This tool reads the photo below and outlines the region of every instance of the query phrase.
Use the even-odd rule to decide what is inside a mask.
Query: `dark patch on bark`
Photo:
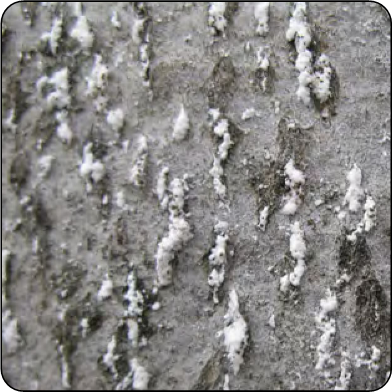
[[[195,384],[191,389],[194,390],[210,390],[217,389],[222,379],[222,374],[223,351],[219,348],[208,360],[201,370],[200,374]]]
[[[387,301],[384,291],[378,280],[374,277],[370,277],[370,278],[363,280],[356,289],[356,304],[355,317],[356,325],[361,334],[362,339],[370,345],[375,344],[378,340],[384,343],[389,335],[389,318],[386,313]]]
[[[371,254],[370,248],[367,244],[365,236],[359,234],[355,243],[351,242],[347,238],[347,234],[346,232],[342,234],[341,243],[339,251],[338,267],[342,274],[345,272],[354,278],[358,277],[360,271],[364,269],[367,270],[370,268]]]
[[[11,185],[16,194],[19,196],[21,191],[27,183],[30,173],[31,162],[29,154],[23,151],[17,154],[13,159],[9,170],[9,174],[8,178]]]
[[[221,108],[223,112],[232,94],[232,88],[236,73],[233,63],[230,57],[225,57],[220,58],[215,64],[212,72],[210,76],[205,83],[205,87],[210,108]]]

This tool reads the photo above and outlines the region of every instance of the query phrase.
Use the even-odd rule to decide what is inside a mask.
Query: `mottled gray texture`
[[[24,345],[13,355],[2,349],[2,374],[9,384],[18,389],[61,389],[60,363],[55,342],[57,317],[63,303],[76,310],[76,326],[85,312],[101,311],[102,324],[83,340],[77,327],[63,335],[78,343],[70,359],[73,389],[112,388],[116,385],[98,364],[125,310],[122,299],[129,262],[133,262],[146,288],[151,291],[156,275],[154,257],[159,240],[167,233],[168,214],[160,209],[155,191],[158,174],[165,164],[170,170],[170,180],[188,173],[190,188],[187,206],[194,235],[175,262],[173,285],[159,291],[160,310],[146,312],[150,333],[147,346],[136,351],[129,345],[124,348],[130,359],[137,356],[152,376],[149,386],[153,389],[221,388],[226,365],[218,332],[223,328],[229,288],[236,287],[244,317],[249,322],[250,344],[238,376],[230,376],[231,389],[332,389],[314,368],[319,337],[314,320],[320,300],[340,276],[339,257],[343,228],[333,209],[342,203],[347,188],[346,175],[354,162],[363,170],[362,186],[372,194],[377,206],[377,226],[366,238],[372,258],[345,289],[338,292],[337,333],[334,346],[336,365],[330,368],[332,380],[340,377],[340,349],[349,351],[352,357],[376,344],[382,356],[378,378],[370,382],[367,368],[354,369],[351,389],[371,389],[381,385],[390,366],[389,312],[390,298],[390,141],[379,142],[390,127],[390,20],[385,10],[376,3],[308,3],[312,32],[318,34],[319,46],[330,58],[340,83],[335,115],[323,122],[316,107],[306,108],[295,96],[298,74],[292,61],[293,50],[284,37],[289,24],[289,3],[270,3],[270,33],[264,37],[255,37],[254,4],[241,1],[226,30],[226,37],[212,38],[207,25],[207,2],[147,3],[152,23],[152,97],[140,80],[136,46],[131,37],[133,14],[130,3],[92,3],[82,5],[96,38],[91,53],[100,52],[110,72],[107,94],[110,108],[121,107],[125,114],[125,125],[121,139],[130,141],[128,154],[122,152],[121,145],[109,143],[117,139],[103,115],[95,113],[91,99],[84,98],[85,77],[89,75],[93,61],[92,55],[69,55],[75,50],[66,36],[56,58],[38,50],[41,33],[49,31],[54,13],[63,11],[67,31],[74,22],[70,6],[65,3],[52,8],[36,5],[35,23],[30,28],[23,19],[19,2],[11,6],[2,17],[7,29],[2,46],[2,119],[15,104],[17,109],[16,132],[2,130],[2,247],[13,252],[9,288],[10,306],[19,323]],[[295,120],[303,131],[293,143],[304,152],[297,163],[306,176],[305,199],[294,218],[274,212],[264,233],[258,229],[258,197],[250,178],[263,178],[267,170],[264,148],[279,162],[278,125],[283,116]],[[208,95],[213,67],[224,53],[229,55],[236,75],[229,89],[218,96],[237,136],[225,166],[229,208],[219,208],[209,173],[217,144],[208,125]],[[36,99],[35,82],[44,72],[69,66],[72,98],[69,116],[75,139],[69,148],[56,137],[53,113],[44,113],[42,103]],[[279,290],[279,279],[285,272],[284,256],[289,252],[289,237],[279,227],[297,220],[304,229],[309,257],[297,298],[285,301]],[[387,297],[383,311],[387,320],[374,337],[361,336],[356,317],[356,288],[363,279],[373,272]],[[207,281],[205,258],[214,244],[213,226],[218,218],[229,222],[229,250],[233,250],[219,305],[214,308]],[[103,158],[108,174],[89,196],[79,170],[83,147],[90,133],[107,150]],[[140,132],[149,138],[149,152],[145,189],[137,189],[127,183],[137,137]],[[256,68],[255,52],[260,45],[270,46],[273,76],[270,88],[265,94],[251,82]],[[42,153],[56,157],[50,176],[34,189],[37,178],[37,141],[48,137]],[[188,138],[179,144],[171,141],[173,123],[183,102],[192,124]],[[18,197],[9,180],[13,159],[20,169],[19,153],[26,158],[30,171]],[[20,208],[19,199],[28,193],[40,200],[50,223],[40,214],[37,222]],[[68,264],[79,279],[74,282],[75,293],[62,300],[57,294],[59,285],[63,289],[70,286],[70,279],[61,286],[56,279]],[[108,270],[115,286],[113,298],[97,305],[95,297]],[[131,210],[122,212],[114,203],[115,193],[122,189]],[[32,255],[32,241],[37,234],[47,243],[41,255]],[[122,27],[118,31],[109,23],[112,10],[117,8]],[[261,115],[246,121],[241,120],[243,111],[253,106]],[[313,201],[325,198],[332,188],[338,192],[318,208]],[[20,216],[24,222],[14,233],[6,229]],[[275,331],[268,326],[270,314],[275,314]],[[122,50],[124,62],[115,67],[115,59]],[[109,195],[109,206],[102,207],[102,194]],[[358,223],[363,212],[351,216],[351,222]],[[274,114],[274,103],[280,101],[280,113]],[[243,50],[250,41],[250,52]],[[276,264],[275,273],[267,270]]]

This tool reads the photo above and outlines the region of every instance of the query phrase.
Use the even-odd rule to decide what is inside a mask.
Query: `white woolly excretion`
[[[169,201],[168,188],[168,180],[169,168],[167,167],[163,167],[158,176],[157,187],[157,193],[158,199],[163,210],[164,209],[165,210],[168,206]]]
[[[256,33],[259,35],[264,35],[269,32],[269,9],[270,3],[268,2],[258,2],[255,6],[254,12],[254,16],[257,22]]]
[[[212,168],[209,172],[209,173],[213,178],[213,183],[214,189],[219,198],[223,199],[225,197],[226,193],[226,186],[222,183],[221,178],[222,177],[224,172],[221,164],[221,160],[217,157],[214,157],[213,167]]]
[[[227,4],[226,2],[211,2],[209,3],[208,14],[208,25],[212,27],[215,34],[217,34],[221,31],[223,33],[227,25],[227,21],[225,17],[225,15]]]
[[[286,33],[286,38],[289,42],[295,40],[295,46],[298,56],[296,63],[296,68],[300,73],[298,78],[299,86],[296,94],[299,100],[300,100],[306,105],[310,104],[310,85],[313,80],[312,55],[308,48],[311,42],[311,33],[309,25],[307,21],[307,10],[306,2],[295,2],[289,27]]]
[[[143,366],[139,364],[138,360],[135,358],[129,362],[129,366],[130,370],[128,374],[124,378],[116,387],[115,390],[147,390],[150,377],[150,375]]]
[[[127,276],[127,287],[128,287],[127,291],[124,295],[124,300],[128,302],[127,309],[124,313],[125,316],[132,317],[137,317],[142,315],[143,311],[144,299],[142,293],[137,289],[136,284],[136,277],[133,269]]]
[[[286,185],[290,187],[290,191],[288,195],[284,196],[283,200],[286,202],[281,212],[286,215],[294,215],[298,207],[301,203],[300,195],[302,194],[302,186],[305,182],[305,177],[302,171],[295,169],[293,159],[290,160],[285,166],[284,172],[286,176]]]
[[[133,377],[132,388],[135,390],[147,390],[150,377],[150,375],[149,374],[143,366],[139,364],[138,360],[135,357],[131,362],[131,368],[133,372]]]
[[[141,187],[144,186],[144,179],[146,170],[148,153],[148,149],[147,138],[143,135],[141,135],[138,140],[136,154],[135,162],[130,171],[130,178],[129,176],[130,183],[137,187]]]
[[[351,170],[347,175],[347,180],[349,183],[349,187],[345,196],[343,205],[349,204],[349,210],[354,212],[358,210],[360,206],[360,202],[363,198],[364,192],[361,187],[362,175],[361,169],[355,164]]]
[[[223,137],[226,132],[227,134],[228,130],[229,124],[227,119],[222,119],[220,120],[219,120],[213,129],[214,134],[220,137]]]
[[[68,115],[66,111],[61,111],[56,113],[56,119],[58,123],[58,125],[56,129],[56,133],[60,140],[64,143],[70,145],[73,139],[73,132],[69,126],[68,123]]]
[[[131,343],[134,348],[138,347],[139,337],[139,325],[137,321],[137,320],[130,318],[126,320],[128,331],[127,335],[128,339]]]
[[[41,180],[42,179],[48,176],[50,172],[52,166],[52,162],[53,162],[55,158],[51,155],[47,155],[40,157],[38,160],[38,165],[39,171],[38,176]]]
[[[345,352],[342,352],[342,358],[340,366],[341,368],[340,376],[336,384],[334,389],[337,390],[349,390],[351,377],[352,376],[351,371],[351,363],[349,359],[349,355]]]
[[[112,13],[110,20],[112,24],[115,28],[120,29],[121,27],[121,23],[118,16],[118,13],[115,9]]]
[[[222,182],[221,177],[223,176],[224,172],[222,165],[223,162],[227,159],[229,150],[233,144],[229,131],[229,121],[226,119],[220,119],[220,114],[219,109],[210,109],[209,113],[212,117],[212,121],[211,125],[214,134],[223,139],[222,143],[218,146],[218,157],[214,156],[214,160],[212,169],[210,169],[209,174],[213,177],[213,181],[214,189],[219,198],[222,199],[226,196],[226,186]]]
[[[143,36],[144,30],[145,19],[139,19],[135,18],[133,22],[132,29],[132,38],[135,43],[139,45],[141,44],[143,40]]]
[[[239,306],[238,297],[236,292],[233,288],[229,295],[229,302],[228,304],[229,308],[227,314],[223,317],[225,318],[224,337],[224,343],[228,358],[231,364],[234,375],[237,374],[243,361],[243,357],[244,351],[248,343],[248,326],[239,311]]]
[[[213,300],[215,304],[219,303],[218,295],[218,291],[221,285],[223,284],[225,275],[225,266],[227,262],[226,246],[228,239],[228,235],[224,234],[218,234],[216,238],[215,246],[213,247],[209,256],[209,264],[212,269],[209,275],[208,280],[209,285],[213,288]]]
[[[67,107],[70,103],[70,97],[68,93],[69,88],[68,77],[68,69],[69,68],[65,67],[53,73],[51,77],[44,76],[38,79],[36,83],[36,87],[39,93],[42,94],[42,89],[44,85],[49,84],[54,87],[54,90],[49,93],[46,98],[47,103],[50,108],[63,109]]]
[[[8,352],[13,353],[19,348],[22,342],[22,339],[19,333],[18,320],[15,318],[13,316],[10,309],[2,310],[2,338]]]
[[[90,29],[87,19],[86,15],[78,15],[76,22],[70,33],[70,36],[78,41],[83,50],[90,50],[93,44],[94,36]]]
[[[102,301],[108,298],[112,295],[113,288],[113,284],[111,279],[110,279],[107,274],[103,282],[102,283],[101,287],[97,294],[97,297],[98,301]]]
[[[357,368],[366,365],[370,371],[369,379],[370,378],[371,379],[375,378],[377,372],[379,371],[380,367],[381,351],[374,345],[370,347],[372,351],[370,359],[366,360],[359,358],[356,357],[356,364],[355,364]]]
[[[115,363],[119,358],[119,355],[115,353],[117,346],[117,340],[115,335],[113,335],[111,341],[109,342],[107,347],[107,351],[103,357],[103,362],[106,366],[114,378],[116,381],[118,377],[118,373],[116,368]]]
[[[243,120],[247,120],[254,117],[256,114],[256,112],[254,108],[247,108],[243,113],[241,119]]]
[[[356,229],[351,233],[347,237],[348,241],[356,243],[357,235],[363,232],[363,231],[368,232],[375,226],[376,216],[376,206],[375,202],[371,196],[367,194],[366,201],[364,207],[365,212],[363,218],[357,225]]]
[[[80,167],[80,175],[86,180],[87,184],[87,190],[91,190],[91,180],[93,183],[97,183],[102,180],[105,174],[105,168],[103,164],[99,161],[94,159],[92,151],[93,144],[90,142],[84,147],[83,152],[83,161]]]
[[[96,96],[100,92],[102,93],[106,87],[107,83],[108,73],[109,72],[107,66],[103,64],[101,55],[95,54],[93,67],[91,73],[89,77],[86,77],[87,86],[86,93],[87,96]]]
[[[173,133],[172,135],[174,140],[176,141],[180,141],[184,140],[188,133],[189,127],[189,118],[183,104],[181,108],[180,112],[174,123]]]
[[[266,228],[266,226],[268,222],[269,210],[269,206],[265,206],[262,211],[260,211],[258,227],[264,232]]]
[[[175,256],[176,252],[180,251],[187,242],[193,237],[189,223],[185,219],[185,215],[183,209],[184,205],[185,191],[187,188],[185,180],[181,180],[177,178],[171,182],[170,187],[169,210],[170,214],[169,219],[169,232],[161,241],[158,245],[156,256],[156,269],[158,277],[158,285],[161,287],[170,285],[172,281],[172,267],[171,263]]]
[[[120,131],[124,124],[124,114],[121,108],[116,108],[118,109],[110,110],[108,113],[106,118],[107,122],[115,132],[116,132]]]
[[[70,378],[71,380],[70,367],[69,369],[68,359],[65,354],[63,345],[59,345],[58,350],[60,354],[61,362],[61,379],[63,388],[70,389],[71,387]]]
[[[292,256],[296,261],[296,266],[295,264],[294,270],[289,276],[290,283],[294,286],[299,286],[302,277],[305,271],[306,267],[304,259],[305,258],[306,246],[303,235],[303,232],[300,228],[299,223],[297,220],[291,227],[290,248],[290,252]]]
[[[375,202],[371,196],[367,194],[367,196],[364,208],[365,209],[364,220],[364,229],[367,233],[368,232],[374,227],[376,218],[376,206]]]
[[[315,63],[315,67],[316,71],[314,75],[313,82],[313,91],[315,95],[321,103],[325,102],[330,98],[331,94],[330,87],[330,83],[332,74],[332,70],[329,58],[324,54],[322,54]]]
[[[52,54],[55,55],[57,51],[58,44],[58,40],[60,39],[62,32],[62,25],[63,23],[62,18],[55,18],[53,21],[52,27],[50,32],[46,32],[42,34],[41,39],[41,40],[49,42],[49,46]]]
[[[320,338],[320,342],[317,348],[318,360],[315,367],[318,370],[324,369],[326,366],[335,364],[335,360],[331,356],[331,350],[334,337],[336,330],[336,323],[335,318],[331,317],[330,313],[336,310],[338,305],[337,299],[335,294],[332,294],[330,290],[327,291],[327,296],[325,299],[321,299],[320,304],[320,310],[319,314],[315,317],[317,328],[323,332]]]

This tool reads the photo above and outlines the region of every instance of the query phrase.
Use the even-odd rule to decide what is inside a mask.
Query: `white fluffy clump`
[[[139,45],[143,42],[143,35],[144,29],[145,19],[141,19],[135,18],[133,22],[132,29],[132,38],[135,43]]]
[[[313,81],[312,56],[311,52],[308,49],[311,42],[311,33],[309,25],[307,21],[307,13],[306,2],[295,2],[289,27],[286,33],[286,38],[289,42],[295,40],[295,45],[298,56],[295,64],[296,68],[300,73],[298,79],[299,83],[299,87],[296,94],[298,98],[306,105],[310,105],[310,86]]]
[[[150,376],[146,369],[142,366],[136,358],[133,358],[130,362],[129,367],[130,365],[130,371],[120,383],[116,386],[115,390],[128,390],[132,387],[133,390],[147,390]]]
[[[115,132],[117,132],[121,130],[124,124],[124,114],[122,109],[121,108],[117,108],[109,111],[106,118],[107,122]]]
[[[368,232],[374,227],[376,218],[376,206],[375,202],[371,196],[367,194],[366,201],[364,207],[365,211],[364,218],[364,229],[367,233]]]
[[[143,135],[141,135],[138,140],[137,145],[135,161],[130,171],[130,175],[129,179],[130,183],[137,187],[142,187],[144,184],[144,179],[146,170],[148,153],[148,149],[147,138]]]
[[[343,205],[349,204],[349,210],[354,212],[358,210],[360,206],[360,201],[362,200],[364,193],[363,189],[361,188],[362,174],[361,170],[355,163],[351,171],[347,175],[347,180],[349,183],[349,187],[345,196]]]
[[[239,306],[238,297],[236,292],[233,288],[229,295],[229,308],[227,314],[223,317],[225,318],[224,337],[224,343],[228,357],[232,366],[234,376],[238,373],[240,367],[243,362],[243,357],[244,351],[248,343],[248,326],[239,311]]]
[[[134,358],[131,363],[131,367],[133,372],[133,379],[132,386],[134,390],[145,390],[147,389],[150,376],[149,374],[143,366],[139,364],[138,359]]]
[[[298,220],[295,223],[291,225],[290,248],[290,252],[292,257],[296,260],[296,264],[292,273],[284,275],[280,280],[280,290],[286,293],[290,286],[290,284],[294,286],[299,286],[302,277],[305,271],[306,267],[304,259],[305,258],[306,246],[303,235],[305,234],[300,228]]]
[[[82,48],[87,51],[91,49],[94,40],[94,36],[90,29],[87,19],[86,15],[78,15],[76,22],[71,31],[70,34],[71,37],[77,40]]]
[[[4,342],[8,352],[11,353],[15,352],[20,346],[22,342],[22,339],[19,333],[18,324],[17,319],[12,316],[10,308],[2,311],[2,338]]]
[[[209,3],[208,14],[208,25],[212,27],[213,29],[214,34],[218,34],[219,32],[223,33],[227,25],[227,21],[225,17],[225,15],[227,4],[226,2],[211,2]]]
[[[112,25],[116,28],[119,29],[121,28],[121,23],[119,19],[118,14],[116,10],[113,10],[110,20]]]
[[[261,212],[260,210],[259,222],[258,227],[263,231],[265,231],[267,223],[268,223],[269,210],[269,206],[265,206],[263,210]]]
[[[105,168],[103,164],[99,160],[95,160],[92,151],[93,144],[90,142],[84,147],[83,152],[83,161],[80,167],[80,175],[86,180],[87,192],[91,191],[92,187],[92,182],[96,183],[100,182],[103,178],[105,174]]]
[[[108,275],[107,274],[105,278],[103,281],[100,289],[97,294],[97,297],[98,301],[102,301],[110,297],[111,297],[113,289],[113,283],[111,279],[110,279]]]
[[[54,90],[47,95],[46,100],[49,108],[62,109],[66,108],[70,103],[70,97],[68,93],[69,88],[68,77],[68,69],[69,68],[65,67],[53,73],[51,77],[44,76],[38,79],[36,83],[36,86],[39,93],[42,93],[42,88],[45,84],[49,84],[54,87]]]
[[[243,120],[247,120],[254,117],[256,114],[256,112],[254,108],[247,108],[243,113],[241,119]]]
[[[189,127],[189,118],[187,113],[185,110],[184,105],[182,105],[181,108],[180,112],[174,123],[173,133],[172,135],[174,140],[176,141],[180,141],[184,140],[188,133]]]
[[[52,166],[52,162],[53,162],[55,158],[51,155],[47,155],[40,157],[38,160],[38,166],[39,170],[38,177],[41,179],[46,178],[49,174]]]
[[[127,301],[128,305],[127,309],[124,313],[124,316],[133,317],[137,317],[142,315],[143,311],[144,299],[142,294],[136,287],[136,277],[133,269],[127,276],[127,287],[128,287],[127,291],[124,295],[124,299]]]
[[[41,40],[49,42],[49,46],[52,54],[55,55],[57,50],[58,44],[58,40],[60,39],[62,32],[62,26],[63,22],[61,16],[60,18],[56,18],[54,19],[52,25],[51,30],[52,31],[43,33],[41,37]]]
[[[263,48],[265,47],[260,47],[258,51],[256,52],[257,66],[264,71],[268,71],[268,69],[270,65],[268,52]]]
[[[224,172],[221,163],[220,159],[216,157],[214,157],[213,167],[212,168],[209,172],[209,173],[213,178],[213,183],[214,189],[219,198],[222,199],[225,197],[226,193],[226,186],[222,183],[221,178],[222,177]]]
[[[258,2],[255,6],[254,12],[254,16],[257,22],[256,33],[259,35],[264,35],[269,32],[269,12],[270,2]]]
[[[214,126],[213,130],[214,134],[220,137],[223,137],[226,132],[227,134],[228,130],[229,124],[227,119],[222,119],[218,121],[218,123]]]
[[[71,384],[70,379],[71,379],[70,368],[68,362],[68,360],[65,354],[63,345],[59,345],[58,348],[61,360],[61,379],[63,388],[69,389],[71,388]]]
[[[335,386],[335,390],[349,390],[351,377],[352,376],[351,371],[351,363],[349,359],[349,355],[345,352],[342,352],[342,358],[340,366],[341,366],[341,371],[339,379],[336,384]]]
[[[263,72],[261,78],[262,76],[262,81],[261,85],[263,92],[265,92],[267,87],[268,75],[268,71],[270,64],[269,57],[269,53],[264,47],[260,47],[258,51],[256,52],[257,64],[258,69],[262,70]]]
[[[103,362],[109,370],[110,372],[113,376],[115,380],[118,378],[118,373],[116,368],[115,363],[119,358],[119,355],[115,353],[117,346],[117,340],[115,335],[113,335],[111,340],[108,344],[107,349],[107,351],[103,357]]]
[[[161,287],[170,285],[172,281],[172,267],[171,263],[175,256],[176,252],[180,251],[187,242],[193,237],[189,223],[185,219],[185,214],[183,210],[184,204],[185,192],[188,188],[185,180],[181,180],[177,178],[171,182],[170,187],[169,210],[170,214],[169,219],[169,232],[161,241],[158,245],[156,256],[156,269],[158,277],[158,285]]]
[[[337,299],[335,294],[332,294],[330,290],[327,291],[327,296],[325,299],[321,299],[320,304],[321,309],[319,313],[315,318],[318,329],[322,331],[322,334],[320,338],[320,342],[317,348],[318,359],[317,363],[315,367],[318,370],[323,370],[326,366],[335,364],[335,360],[331,356],[331,350],[334,336],[336,332],[336,322],[335,318],[331,317],[330,313],[336,310],[338,305]]]
[[[151,47],[150,37],[149,30],[149,24],[150,22],[147,15],[147,10],[144,2],[135,3],[136,14],[134,20],[132,28],[132,38],[135,43],[139,46],[139,60],[141,64],[141,75],[143,83],[146,87],[150,87],[151,81],[150,63]]]
[[[68,77],[68,68],[66,67],[58,71],[54,72],[50,78],[44,76],[38,79],[36,85],[39,94],[42,94],[42,87],[47,84],[49,84],[54,87],[54,91],[50,92],[46,98],[47,105],[51,109],[56,109],[60,110],[56,114],[56,120],[58,124],[56,130],[57,135],[62,142],[67,144],[71,144],[73,137],[73,133],[68,124],[68,115],[67,108],[71,102],[71,99],[68,92],[69,88]]]
[[[80,326],[82,330],[82,337],[85,338],[86,338],[88,332],[90,328],[89,321],[89,319],[87,318],[83,318],[80,323]]]
[[[222,165],[223,162],[227,159],[229,150],[233,144],[229,131],[229,123],[227,119],[220,119],[220,114],[219,109],[210,109],[209,113],[212,117],[212,129],[214,134],[223,139],[222,143],[218,146],[218,156],[214,156],[213,168],[208,172],[213,178],[213,183],[215,191],[220,199],[224,198],[226,194],[226,186],[222,183],[221,178],[224,172]]]
[[[131,342],[132,345],[135,349],[138,345],[139,339],[139,325],[136,319],[130,318],[131,319],[127,319],[127,325],[128,331],[127,335],[129,342]]]
[[[302,171],[295,169],[293,159],[289,159],[291,160],[285,165],[286,185],[290,186],[290,190],[289,194],[284,197],[285,204],[281,212],[286,215],[294,215],[298,207],[301,203],[300,194],[303,192],[301,187],[305,182],[305,177]]]
[[[300,228],[298,221],[291,225],[291,229],[292,233],[290,239],[290,251],[292,256],[297,262],[293,272],[289,275],[290,283],[295,286],[298,286],[303,275],[306,267],[304,259],[305,257],[306,247],[305,242],[303,236],[303,232]]]
[[[58,125],[56,129],[56,133],[60,140],[64,143],[68,145],[70,145],[73,139],[73,132],[68,124],[68,115],[66,111],[61,111],[56,113],[56,119],[58,123]]]
[[[103,90],[106,86],[108,73],[108,69],[106,65],[102,61],[102,56],[97,54],[96,54],[94,59],[94,63],[90,77],[86,77],[87,85],[87,95],[93,95],[99,90]]]
[[[318,69],[314,74],[314,78],[312,83],[313,91],[315,95],[321,103],[326,102],[329,98],[331,94],[330,87],[330,83],[332,72],[332,70],[329,58],[323,53],[318,59],[315,64],[315,68]]]
[[[14,122],[15,118],[15,109],[13,108],[9,110],[8,115],[2,122],[3,127],[4,129],[8,129],[12,132],[15,133],[17,126]]]
[[[373,345],[371,348],[372,352],[371,356],[369,360],[365,360],[360,358],[356,358],[356,364],[355,364],[357,368],[366,365],[370,371],[370,376],[368,378],[373,379],[380,368],[379,364],[381,357],[381,351],[377,347]]]
[[[168,188],[168,180],[169,168],[167,167],[163,167],[158,176],[157,185],[157,193],[158,199],[163,210],[164,209],[165,210],[168,206],[169,201]]]
[[[229,382],[230,382],[229,374],[225,374],[224,381],[223,390],[230,390]]]
[[[13,353],[19,348],[22,342],[22,339],[19,333],[18,323],[17,319],[12,316],[11,310],[7,307],[8,303],[7,304],[8,300],[6,292],[6,286],[8,282],[8,276],[7,274],[12,254],[8,249],[2,249],[2,338],[8,352]]]
[[[229,238],[227,234],[226,235],[227,226],[226,222],[219,222],[219,225],[215,226],[215,231],[219,233],[216,238],[215,245],[212,249],[209,258],[209,264],[212,269],[209,275],[208,280],[209,285],[213,288],[213,300],[215,304],[219,303],[218,293],[219,287],[223,284],[225,275],[225,266],[227,262],[226,248],[227,242]]]
[[[367,194],[366,201],[364,207],[365,212],[362,220],[358,223],[356,228],[351,234],[347,235],[347,239],[352,242],[355,242],[357,238],[357,234],[364,232],[362,231],[368,232],[375,226],[376,216],[376,206],[375,202],[371,196]]]

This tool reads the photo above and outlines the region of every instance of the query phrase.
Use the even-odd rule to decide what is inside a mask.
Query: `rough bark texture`
[[[234,286],[239,296],[241,312],[248,324],[250,336],[242,367],[235,377],[230,372],[230,389],[334,389],[340,374],[342,351],[349,353],[352,365],[350,389],[374,389],[384,384],[390,366],[390,150],[390,121],[390,19],[385,9],[373,2],[308,2],[308,17],[314,39],[312,46],[313,55],[328,54],[333,67],[332,98],[328,101],[331,117],[322,119],[317,101],[308,108],[296,98],[298,72],[294,67],[295,49],[285,38],[290,16],[291,3],[270,3],[269,33],[263,37],[255,35],[254,2],[237,2],[228,7],[226,33],[213,37],[208,26],[208,3],[186,2],[109,3],[85,3],[82,7],[95,38],[92,48],[84,53],[69,35],[76,19],[70,3],[42,4],[30,2],[12,4],[2,19],[2,248],[12,252],[7,284],[8,304],[24,342],[11,354],[2,340],[2,374],[9,384],[18,389],[62,389],[59,345],[63,345],[63,359],[69,364],[70,384],[75,389],[113,389],[128,372],[128,359],[137,358],[150,374],[150,389],[221,389],[229,367],[219,332],[223,329],[229,290]],[[173,260],[173,284],[154,293],[156,246],[168,231],[168,213],[160,208],[156,192],[157,177],[163,166],[168,166],[170,180],[188,174],[189,191],[185,209],[194,235]],[[348,186],[346,176],[355,162],[362,171],[362,186],[377,203],[376,227],[350,244],[345,234],[362,219],[364,208],[339,220],[334,207],[341,206]],[[37,95],[36,80],[68,66],[71,102],[68,108],[68,123],[75,137],[70,145],[63,144],[57,136],[55,115]],[[95,53],[100,53],[109,70],[107,90],[108,109],[122,108],[126,121],[119,136],[107,123],[105,112],[95,112],[92,98],[86,96],[86,77],[90,76]],[[219,144],[209,127],[208,108],[218,108],[229,121],[229,131],[234,142],[224,166],[223,182],[227,187],[227,199],[222,203],[217,199],[209,172]],[[338,307],[334,315],[337,325],[331,351],[335,364],[326,368],[330,375],[315,369],[320,334],[314,320],[329,287],[337,294]],[[214,225],[218,219],[229,223],[228,262],[225,281],[219,292],[220,303],[214,306],[208,282],[208,256],[215,242]],[[121,325],[126,304],[123,297],[130,268],[134,268],[145,302],[138,332],[147,338],[147,346],[135,348],[128,342],[125,324]],[[279,279],[295,266],[289,250],[289,224],[297,220],[304,231],[307,249],[305,273],[299,286],[285,295],[279,289]],[[282,199],[286,192],[283,170],[290,157],[306,177],[301,204],[294,216],[281,215]],[[92,141],[94,157],[106,165],[105,177],[88,193],[79,169],[85,144]],[[136,187],[128,182],[140,133],[148,138],[148,156],[144,186]],[[150,67],[142,78],[139,45],[132,40],[132,27],[138,17],[148,18],[141,37],[148,45]],[[63,16],[63,31],[55,56],[40,39],[44,32],[50,31],[53,18]],[[190,119],[190,131],[185,141],[172,141],[173,123],[183,103]],[[101,361],[114,334],[117,338],[118,380],[114,380]],[[355,367],[355,358],[370,359],[372,345],[382,350],[375,373],[367,366]],[[257,69],[256,52],[260,46],[269,47],[270,63],[268,74]],[[107,272],[114,284],[112,297],[102,302],[97,301],[97,294]],[[55,157],[49,175],[39,182],[38,158],[47,154]],[[271,208],[265,232],[258,229],[259,212],[267,205]],[[116,193],[123,191],[128,209],[116,205]],[[89,319],[89,331],[83,338],[80,323],[83,318]],[[117,29],[109,20],[115,9],[122,26]],[[347,271],[352,280],[337,286],[336,281]],[[254,107],[256,116],[243,121],[242,113]],[[4,126],[12,108],[15,126]],[[269,325],[270,316],[275,315],[275,329]],[[128,153],[123,150],[122,142],[129,140]],[[150,308],[157,300],[161,306],[157,311]],[[66,307],[65,317],[61,321],[58,314]],[[150,80],[150,87],[143,85],[143,77]],[[267,75],[266,91],[260,86]],[[19,202],[30,195],[27,205]]]

